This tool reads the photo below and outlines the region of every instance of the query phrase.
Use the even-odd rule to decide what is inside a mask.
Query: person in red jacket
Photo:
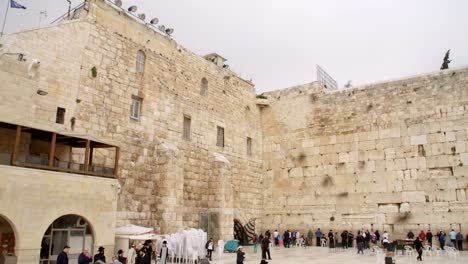
[[[419,239],[422,241],[420,242],[424,242],[426,239],[426,235],[424,231],[422,229],[419,235]]]

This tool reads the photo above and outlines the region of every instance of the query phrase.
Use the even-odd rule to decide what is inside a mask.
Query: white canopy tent
[[[145,227],[129,224],[124,226],[116,228],[115,235],[115,250],[117,251],[120,249],[122,249],[126,255],[129,248],[129,244],[130,240],[137,240],[141,241],[150,240],[157,240],[160,236],[153,234],[154,228]]]

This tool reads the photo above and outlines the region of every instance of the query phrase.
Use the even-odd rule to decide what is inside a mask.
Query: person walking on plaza
[[[131,248],[128,250],[127,255],[127,264],[136,264],[136,257],[137,253],[135,249],[136,245],[134,244],[132,244]]]
[[[160,250],[159,257],[160,259],[158,263],[161,264],[166,264],[169,257],[169,254],[167,245],[167,241],[165,239],[162,244],[162,246]],[[210,238],[211,244],[212,248],[213,247],[212,243],[213,244],[211,239]],[[209,253],[210,260],[211,262],[211,253]]]
[[[456,240],[457,244],[456,244],[457,246],[456,247],[459,251],[463,251],[463,236],[460,231],[456,234]]]
[[[315,233],[316,241],[316,246],[319,247],[321,246],[321,241],[322,233],[320,229],[321,228],[318,228]]]
[[[63,249],[59,254],[57,258],[56,264],[68,264],[69,262],[68,254],[69,252],[70,247],[66,245]]]
[[[252,236],[253,248],[254,253],[257,253],[258,249],[258,245],[259,241],[257,234],[255,234]]]
[[[78,264],[88,264],[92,262],[93,261],[90,255],[89,254],[89,250],[86,248],[84,248],[83,252],[79,255],[78,260]]]
[[[237,256],[236,261],[237,259],[237,264],[243,264],[244,262],[245,256],[245,252],[243,251],[243,247],[241,246],[240,245],[237,251]],[[266,237],[263,239],[267,239]]]
[[[416,237],[416,240],[414,242],[414,247],[418,254],[417,260],[420,261],[422,261],[422,255],[423,251],[422,249],[423,245],[422,247],[422,242],[419,237]]]
[[[214,247],[213,241],[211,237],[207,242],[205,246],[205,247],[207,251],[207,256],[206,256],[211,262],[212,260],[212,254]]]
[[[426,238],[432,250],[432,243],[433,235],[431,231],[429,229],[426,234]]]
[[[270,247],[271,240],[270,242],[270,240],[266,235],[261,242],[262,254],[262,259],[267,259],[267,255],[268,255],[268,259],[271,260]]]
[[[106,259],[104,253],[105,248],[101,246],[98,248],[98,252],[94,257],[94,262],[96,262],[100,260],[101,261],[105,263],[106,261]]]

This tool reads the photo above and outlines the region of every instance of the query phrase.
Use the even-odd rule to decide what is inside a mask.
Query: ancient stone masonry
[[[27,73],[27,63],[21,63],[10,58],[2,58],[0,65],[1,90],[2,98],[6,98],[0,107],[4,121],[29,120],[38,126],[81,133],[121,143],[119,183],[123,187],[118,202],[117,225],[129,223],[152,226],[161,234],[191,227],[199,227],[200,213],[207,211],[219,215],[216,234],[225,239],[233,237],[233,218],[241,219],[245,225],[248,220],[261,218],[262,194],[260,184],[262,176],[262,159],[260,117],[255,102],[255,91],[251,83],[240,78],[232,72],[190,52],[168,37],[156,32],[101,0],[89,0],[76,19],[63,21],[48,27],[11,34],[2,41],[4,51],[25,53],[28,59],[36,58],[42,61],[37,75],[31,78]],[[141,101],[140,118],[130,119],[130,109],[135,98]],[[65,125],[55,124],[56,107],[66,108]],[[183,138],[184,115],[191,118],[190,139]],[[224,147],[217,147],[217,126],[224,128]],[[138,52],[144,52],[144,71],[136,72]],[[247,137],[252,139],[253,147],[251,156],[247,152]],[[103,152],[94,162],[101,162],[110,156]],[[207,89],[204,96],[200,91],[203,77]],[[48,94],[42,97],[36,94],[37,89],[45,90]],[[222,165],[215,155],[225,161]]]
[[[204,227],[214,239],[231,239],[234,235],[234,225],[249,234],[267,229],[297,229],[301,231],[315,227],[341,229],[373,228],[399,235],[409,230],[461,228],[464,233],[468,233],[468,145],[468,68],[452,70],[333,92],[329,92],[316,82],[264,94],[268,99],[256,99],[254,85],[223,66],[224,60],[217,53],[205,58],[192,53],[167,36],[157,32],[103,0],[88,0],[74,17],[46,27],[11,34],[1,39],[1,52],[26,54],[27,62],[8,56],[0,56],[0,121],[51,131],[71,133],[113,142],[120,148],[118,172],[119,194],[117,200],[116,225],[133,224],[155,227],[157,233],[169,233],[192,227]],[[92,164],[114,164],[116,155],[106,150],[97,150]],[[3,135],[0,147],[11,148],[15,132]],[[64,124],[56,123],[58,108],[64,108]],[[34,72],[29,72],[28,65],[34,58],[41,62]],[[71,156],[76,160],[83,159],[84,152],[74,151]]]
[[[468,69],[464,68],[333,92],[328,92],[317,83],[300,86],[268,93],[269,106],[262,109],[263,147],[264,165],[270,188],[266,195],[263,222],[265,228],[296,228],[302,230],[314,227],[355,230],[361,228],[385,229],[391,233],[403,236],[409,230],[461,228],[465,234],[468,230],[468,198],[466,194],[468,186],[467,140],[468,134]]]

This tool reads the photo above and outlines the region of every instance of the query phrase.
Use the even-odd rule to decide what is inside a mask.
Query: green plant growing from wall
[[[443,61],[443,64],[441,66],[441,70],[449,69],[449,63],[452,61],[449,59],[450,53],[450,48],[445,54]]]
[[[94,65],[91,70],[92,77],[95,78],[97,77],[97,69]]]
[[[267,99],[267,97],[262,93],[263,94],[256,95],[256,98],[259,99]]]

